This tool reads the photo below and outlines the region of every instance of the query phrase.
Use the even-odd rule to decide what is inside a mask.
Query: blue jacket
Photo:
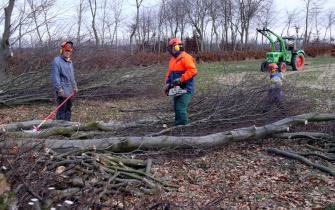
[[[64,57],[62,55],[58,55],[52,62],[52,70],[51,77],[54,87],[55,91],[55,95],[57,98],[57,93],[59,89],[63,89],[65,97],[69,96],[73,91],[73,88],[78,85],[77,84],[75,80],[74,73],[74,69],[72,61],[66,61]]]
[[[282,73],[278,72],[274,74],[270,74],[270,83],[269,88],[268,95],[271,101],[276,102],[280,101],[282,97],[283,94],[282,89],[282,81],[283,77]]]

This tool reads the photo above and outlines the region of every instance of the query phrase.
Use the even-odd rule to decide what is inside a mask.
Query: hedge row
[[[93,69],[120,68],[125,68],[133,66],[148,66],[160,63],[164,63],[166,66],[171,56],[167,52],[159,54],[155,53],[138,52],[131,55],[124,53],[116,53],[108,49],[100,49],[95,50],[91,48],[88,50],[79,50],[72,55],[76,69]],[[38,50],[35,51],[31,50],[29,51],[20,51],[14,52],[14,57],[10,58],[9,68],[16,73],[28,72],[44,68],[51,68],[52,59],[57,56],[57,52],[50,50],[38,54]],[[265,54],[271,50],[268,49],[266,50],[251,50],[245,51],[223,52],[220,53],[204,52],[196,54],[192,54],[197,60],[199,62],[219,62],[232,61],[255,60],[261,60],[266,58]],[[329,46],[316,47],[312,46],[305,49],[306,55],[311,57],[320,56],[335,56],[335,45],[327,45]]]

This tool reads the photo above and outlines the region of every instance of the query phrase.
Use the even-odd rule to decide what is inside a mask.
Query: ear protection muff
[[[174,49],[176,52],[183,51],[183,47],[182,44],[178,44],[174,46]]]
[[[63,49],[65,46],[65,45],[69,43],[72,44],[72,42],[64,42],[61,44],[60,53],[61,54],[63,54]],[[72,49],[70,52],[72,53]]]
[[[174,48],[175,51],[178,52],[180,51],[180,46],[179,45],[175,45]]]
[[[61,54],[63,54],[63,48],[66,44],[66,42],[64,42],[61,44],[60,53]]]
[[[63,54],[63,48],[60,48],[60,54]],[[72,54],[72,49],[71,52]]]
[[[61,47],[60,52],[60,54],[63,54],[63,49]],[[72,53],[72,50],[69,52]]]

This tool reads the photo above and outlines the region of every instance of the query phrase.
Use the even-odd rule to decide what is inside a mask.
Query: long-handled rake
[[[24,132],[31,133],[37,132],[42,125],[56,113],[60,107],[62,107],[75,93],[76,92],[72,92],[58,107],[54,110],[36,127],[34,126],[35,127],[31,130],[23,130]]]

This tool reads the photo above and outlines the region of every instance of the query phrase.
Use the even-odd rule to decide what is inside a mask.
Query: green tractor
[[[256,30],[267,38],[268,38],[271,44],[272,51],[267,53],[266,54],[266,60],[261,65],[261,71],[266,71],[268,64],[272,63],[276,63],[278,65],[279,71],[284,72],[287,70],[287,65],[291,65],[293,70],[301,70],[305,64],[305,53],[303,47],[304,38],[288,37],[282,37],[278,35],[269,29],[264,28],[262,29],[258,29]],[[277,39],[275,42],[271,35],[274,35]]]

